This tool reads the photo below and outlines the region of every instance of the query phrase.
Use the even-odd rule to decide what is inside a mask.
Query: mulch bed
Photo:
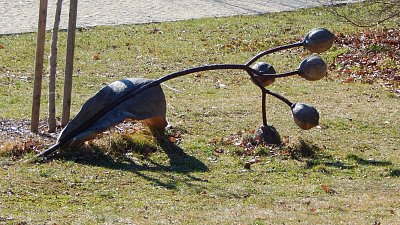
[[[3,148],[14,151],[20,151],[27,152],[34,151],[38,152],[51,145],[55,143],[58,133],[47,133],[46,121],[41,121],[39,125],[39,133],[32,133],[30,130],[30,121],[28,120],[4,119],[0,119],[0,150],[4,149]]]

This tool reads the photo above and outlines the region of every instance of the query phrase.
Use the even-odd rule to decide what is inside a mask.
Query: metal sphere
[[[317,110],[313,107],[306,104],[300,103],[296,103],[291,106],[294,122],[302,129],[307,130],[312,128],[318,125],[319,123],[319,114]]]
[[[299,74],[301,76],[307,80],[312,81],[314,81],[322,79],[327,73],[327,66],[323,59],[317,55],[313,55],[305,59],[300,63]]]
[[[303,41],[303,43],[304,47],[313,53],[321,53],[326,51],[332,47],[335,37],[329,30],[322,28],[315,28],[310,31],[305,37]]]
[[[276,72],[273,66],[265,62],[259,62],[252,66],[252,68],[260,73],[265,74],[276,74]],[[275,78],[268,77],[267,75],[263,76],[261,76],[255,75],[256,78],[264,87],[270,85],[275,82]]]

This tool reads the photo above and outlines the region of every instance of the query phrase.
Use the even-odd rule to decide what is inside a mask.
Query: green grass
[[[164,142],[158,143],[145,131],[130,135],[104,137],[91,145],[62,152],[47,162],[25,163],[32,153],[19,160],[3,155],[0,159],[0,224],[53,224],[79,223],[86,224],[319,224],[396,224],[400,219],[399,180],[400,169],[399,150],[400,128],[399,98],[379,86],[354,83],[344,84],[335,79],[335,71],[331,71],[327,79],[312,83],[296,77],[279,80],[270,88],[292,100],[308,103],[319,109],[321,116],[321,128],[307,131],[299,130],[292,120],[289,108],[276,99],[268,98],[268,119],[287,141],[288,147],[256,149],[261,161],[251,166],[252,170],[244,170],[244,164],[255,156],[241,156],[242,148],[225,143],[213,142],[242,131],[247,132],[261,126],[260,93],[244,73],[233,71],[220,71],[203,73],[170,81],[165,84],[182,92],[176,92],[165,87],[169,120],[182,135],[179,144]],[[77,41],[72,115],[76,114],[82,104],[104,84],[126,77],[141,77],[154,78],[192,66],[215,63],[244,63],[259,51],[301,39],[312,27],[325,27],[334,32],[352,33],[358,29],[341,23],[323,9],[308,9],[295,12],[277,13],[264,15],[206,19],[154,24],[84,29],[77,32]],[[35,47],[35,34],[0,36],[0,43],[6,47],[0,50],[0,117],[5,118],[29,119]],[[277,71],[296,69],[302,58],[310,54],[303,50],[295,50],[269,56],[263,59],[273,64]],[[60,35],[60,59],[58,93],[62,91],[62,77],[66,33]],[[329,62],[345,49],[334,48],[322,56]],[[323,190],[321,184],[326,184],[338,193],[330,194]],[[43,94],[42,118],[46,117],[46,94]],[[215,88],[218,83],[227,84],[226,88]],[[92,60],[93,54],[99,54],[100,60]],[[214,149],[223,149],[221,154]],[[61,93],[57,97],[60,104]]]

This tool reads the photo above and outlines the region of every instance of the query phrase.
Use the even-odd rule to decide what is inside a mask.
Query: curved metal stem
[[[250,71],[253,73],[257,73],[255,74],[260,75],[262,74],[258,72],[248,66],[239,64],[212,64],[210,65],[206,65],[198,67],[188,69],[170,74],[160,78],[157,81],[160,83],[167,81],[171,79],[194,73],[206,71],[219,70],[224,69],[237,70],[241,70]]]
[[[268,126],[267,122],[266,107],[266,92],[263,91],[262,94],[262,112],[263,126]]]
[[[256,85],[260,88],[262,92],[273,96],[277,98],[285,103],[289,106],[291,106],[293,103],[284,97],[278,94],[267,89],[263,86],[262,85],[254,75],[250,71],[252,70],[249,70],[247,71],[249,75]],[[260,75],[258,74],[257,74],[258,76]],[[269,74],[268,76],[270,76]]]
[[[267,76],[271,78],[279,78],[286,77],[299,74],[299,70],[294,70],[296,71],[286,72],[288,73],[274,74],[262,74],[262,76]]]
[[[278,94],[267,89],[265,89],[266,93],[275,97],[287,104],[289,107],[292,106],[293,103],[284,97]]]
[[[41,157],[45,157],[51,154],[59,148],[63,146],[66,143],[63,143],[59,142],[55,144],[42,152],[41,152],[34,157],[38,158]]]
[[[303,46],[303,42],[300,42],[292,44],[282,46],[272,49],[264,51],[259,53],[255,56],[249,61],[244,65],[249,66],[252,64],[260,58],[264,56],[265,55],[270,54],[275,52],[284,50],[292,48],[297,47]]]

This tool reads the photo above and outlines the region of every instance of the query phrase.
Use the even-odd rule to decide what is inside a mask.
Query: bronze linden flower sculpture
[[[198,72],[213,70],[242,70],[246,71],[255,85],[259,87],[262,93],[262,114],[263,124],[256,134],[261,135],[265,143],[275,144],[281,142],[279,134],[274,127],[267,125],[266,106],[266,94],[271,95],[281,100],[289,106],[292,112],[295,123],[302,129],[311,129],[319,124],[319,113],[314,107],[301,103],[293,103],[284,97],[265,88],[273,83],[275,79],[294,75],[298,75],[309,81],[315,81],[325,77],[327,70],[327,64],[317,55],[312,55],[301,62],[298,69],[287,73],[277,74],[274,67],[264,62],[256,62],[263,56],[279,51],[296,47],[303,47],[313,53],[321,53],[327,51],[332,45],[334,41],[334,35],[328,30],[321,28],[317,28],[310,31],[301,42],[282,46],[261,52],[245,64],[220,64],[206,65],[188,69],[170,74],[155,80],[139,78],[129,78],[114,82],[104,87],[84,104],[74,119],[70,121],[60,134],[56,143],[48,149],[38,154],[37,157],[46,157],[60,148],[89,140],[110,127],[122,122],[126,119],[140,120],[147,124],[155,135],[162,134],[168,124],[166,117],[166,104],[165,97],[160,84],[171,79]]]

